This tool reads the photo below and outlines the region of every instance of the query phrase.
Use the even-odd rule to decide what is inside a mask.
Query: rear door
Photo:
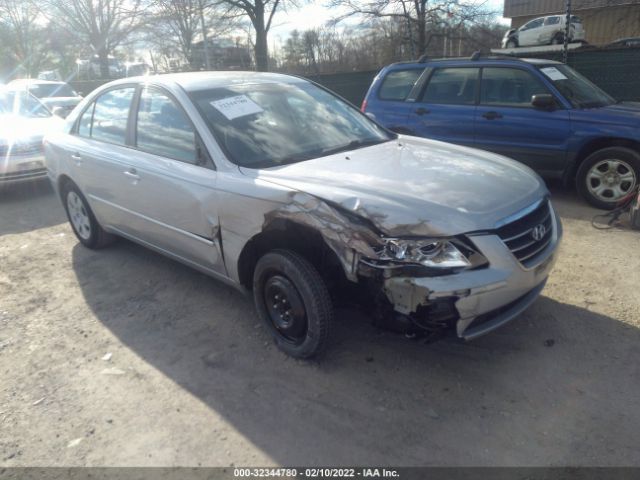
[[[408,123],[410,130],[419,136],[469,146],[474,145],[474,118],[479,72],[479,67],[441,67],[433,70],[423,91],[412,106]]]
[[[139,240],[177,256],[182,260],[226,275],[222,259],[219,238],[219,206],[216,185],[217,175],[213,164],[206,153],[194,126],[176,99],[165,90],[152,86],[142,88],[138,103],[134,106],[133,149],[121,172],[121,180],[127,187],[126,207],[134,218],[128,228],[129,232]]]
[[[543,173],[553,175],[563,170],[571,131],[568,111],[560,106],[551,111],[534,108],[531,104],[531,98],[534,94],[551,93],[541,80],[525,69],[506,67],[483,67],[482,72],[479,104],[476,112],[475,133],[475,144],[479,148],[501,154],[522,162]]]
[[[127,194],[123,176],[124,166],[131,154],[131,150],[127,145],[128,128],[130,117],[130,110],[136,87],[131,85],[115,87],[103,93],[83,111],[79,119],[74,133],[65,145],[65,153],[70,169],[69,174],[87,198],[100,223],[106,226],[125,230],[131,219],[129,214],[123,204]]]

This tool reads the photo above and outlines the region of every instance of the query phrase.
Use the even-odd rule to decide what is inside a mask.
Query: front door
[[[522,162],[542,173],[554,175],[564,170],[567,150],[571,132],[568,112],[560,106],[552,111],[539,109],[532,106],[531,99],[534,94],[549,93],[543,82],[524,69],[505,67],[484,67],[482,72],[480,100],[476,113],[476,123],[475,142],[477,147],[507,156]]]
[[[539,39],[544,21],[544,18],[539,18],[531,21],[526,24],[518,30],[518,43],[520,47],[525,46],[533,46],[541,44]]]
[[[216,171],[199,152],[199,140],[194,127],[181,107],[170,95],[156,87],[147,87],[142,90],[135,122],[132,154],[123,173],[122,181],[128,185],[127,207],[136,218],[132,225],[131,232],[137,239],[178,257],[182,260],[226,275],[220,247],[219,237],[219,206],[216,188]]]

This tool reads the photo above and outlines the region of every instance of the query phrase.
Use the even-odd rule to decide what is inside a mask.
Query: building
[[[580,17],[584,25],[587,43],[597,45],[605,45],[617,39],[627,37],[640,37],[640,0],[571,0],[572,13]],[[504,0],[504,17],[511,18],[512,28],[518,28],[530,20],[537,17],[555,14],[561,14],[566,12],[566,0]]]

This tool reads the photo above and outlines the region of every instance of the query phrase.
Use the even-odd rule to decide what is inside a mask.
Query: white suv
[[[534,19],[526,23],[518,29],[512,29],[506,32],[502,42],[502,48],[511,48],[527,46],[534,46],[550,44],[560,44],[564,43],[564,37],[566,30],[566,15],[554,15]],[[585,32],[580,18],[576,16],[571,16],[571,21],[569,29],[569,42],[585,41]]]

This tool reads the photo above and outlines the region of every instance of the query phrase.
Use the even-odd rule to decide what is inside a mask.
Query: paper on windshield
[[[553,81],[562,80],[568,79],[567,78],[567,77],[555,67],[546,67],[541,69],[542,72]]]
[[[238,95],[236,96],[230,97],[210,102],[212,106],[225,116],[228,120],[232,120],[236,118],[263,112],[262,108],[245,95]]]

